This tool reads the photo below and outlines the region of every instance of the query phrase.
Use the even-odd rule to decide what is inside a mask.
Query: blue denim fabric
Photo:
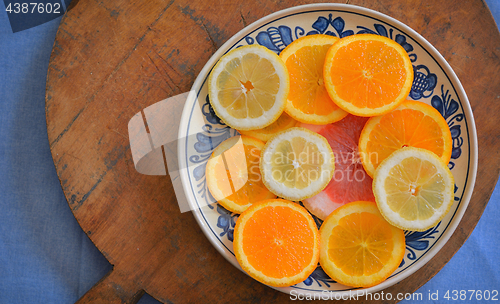
[[[61,17],[27,30],[13,33],[3,4],[0,2],[0,302],[5,304],[32,303],[73,303],[110,270],[111,266],[82,231],[68,207],[56,174],[48,145],[44,106],[46,75],[52,46]],[[497,232],[500,228],[500,189],[499,182],[482,217],[474,231],[464,245],[434,278],[417,291],[423,294],[424,303],[432,303],[428,298],[429,293],[439,292],[440,303],[446,291],[467,289],[485,290],[500,289],[500,249]],[[487,0],[489,5],[499,25],[500,23],[500,0]],[[155,299],[145,294],[140,303],[158,303]]]

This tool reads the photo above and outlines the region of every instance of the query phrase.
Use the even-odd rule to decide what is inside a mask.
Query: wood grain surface
[[[205,237],[191,213],[180,214],[169,177],[140,175],[134,168],[127,133],[127,123],[135,113],[156,102],[189,90],[197,75],[213,53],[229,38],[250,23],[278,10],[315,1],[243,1],[169,0],[105,1],[73,0],[59,28],[50,61],[46,91],[46,117],[50,147],[59,178],[70,208],[82,228],[113,266],[113,270],[80,299],[80,303],[94,303],[106,300],[111,303],[135,303],[144,292],[165,303],[272,302],[280,303],[289,301],[289,296],[258,283],[234,267],[219,254]],[[491,14],[481,0],[447,1],[352,0],[348,3],[370,8],[393,17],[412,27],[436,47],[456,72],[467,93],[475,116],[479,145],[479,167],[475,189],[469,206],[457,230],[441,251],[419,271],[383,292],[413,292],[425,283],[443,267],[469,236],[479,219],[495,186],[499,173],[500,129],[494,113],[500,113],[500,36]]]

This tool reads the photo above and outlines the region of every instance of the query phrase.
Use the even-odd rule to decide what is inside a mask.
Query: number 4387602
[[[29,13],[33,14],[34,13],[41,13],[39,14],[48,13],[53,13],[57,14],[61,13],[61,3],[9,3],[5,10],[9,13],[13,13],[17,14],[21,13],[25,14]]]
[[[475,300],[479,300],[477,301],[483,300],[490,301],[488,300],[498,301],[498,290],[461,290],[447,290],[444,296],[444,299],[449,300],[463,300],[461,301],[468,300],[468,301]]]

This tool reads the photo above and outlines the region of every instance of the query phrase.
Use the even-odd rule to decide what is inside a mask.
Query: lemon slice
[[[260,167],[263,181],[267,188],[276,195],[293,201],[297,201],[314,196],[326,187],[333,175],[335,165],[334,156],[328,141],[322,136],[304,128],[294,127],[278,133],[270,140],[266,144],[261,152]]]
[[[263,128],[275,122],[284,110],[289,90],[289,78],[287,68],[278,55],[260,45],[250,45],[237,48],[222,56],[210,74],[208,81],[209,98],[212,106],[217,115],[229,126],[238,130],[253,130]]]
[[[378,207],[381,213],[389,223],[402,229],[416,231],[424,231],[438,224],[450,209],[454,199],[454,178],[447,166],[437,155],[425,149],[410,147],[405,147],[394,152],[379,165],[374,175],[373,190]]]

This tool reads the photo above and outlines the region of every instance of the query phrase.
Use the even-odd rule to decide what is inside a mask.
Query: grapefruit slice
[[[361,132],[368,118],[349,115],[339,121],[331,124],[319,126],[315,125],[301,124],[301,126],[310,130],[318,133],[326,138],[331,147],[335,157],[335,169],[333,177],[327,186],[318,194],[302,201],[305,207],[313,214],[323,220],[333,211],[344,204],[355,201],[368,201],[375,202],[374,195],[372,189],[372,179],[365,171],[360,158],[358,150],[358,143]]]

